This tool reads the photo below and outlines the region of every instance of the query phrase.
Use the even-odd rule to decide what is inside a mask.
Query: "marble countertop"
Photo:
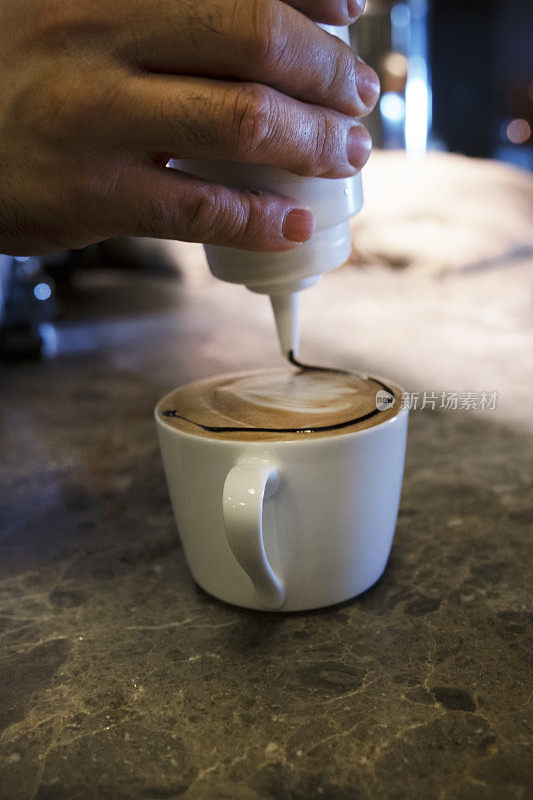
[[[513,347],[526,354],[527,325],[516,308],[530,280],[519,269],[446,283],[447,296],[458,299],[449,316],[436,315],[425,337],[407,323],[417,297],[422,310],[443,286],[387,272],[342,270],[324,281],[324,303],[310,299],[303,311],[304,349],[309,358],[336,359],[387,374],[413,389],[498,390],[501,403],[492,411],[425,409],[412,412],[402,504],[390,563],[381,581],[363,596],[341,606],[311,613],[280,615],[241,610],[219,603],[196,587],[188,572],[172,517],[151,411],[157,399],[176,384],[217,372],[279,362],[272,325],[261,299],[205,278],[178,282],[86,276],[82,290],[87,318],[59,324],[50,339],[61,354],[38,363],[2,366],[0,613],[0,799],[5,800],[397,800],[519,800],[532,796],[530,751],[532,682],[527,652],[531,445],[530,411],[515,414],[517,385],[532,397],[524,364],[515,365],[505,348],[494,352],[494,323],[465,312],[489,281],[497,288],[498,309],[509,291]],[[385,302],[393,330],[372,338],[372,309]],[[478,336],[474,350],[460,347],[466,318]],[[361,312],[350,328],[346,298],[350,295]],[[403,349],[395,343],[394,330],[411,339]],[[448,335],[453,356],[446,358],[440,343]],[[346,324],[335,332],[337,311]],[[434,369],[437,351],[443,371]]]

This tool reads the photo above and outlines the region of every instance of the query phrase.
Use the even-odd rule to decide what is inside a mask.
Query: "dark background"
[[[502,128],[513,118],[526,119],[532,126],[533,64],[533,2],[526,0],[471,2],[467,0],[433,0],[430,16],[430,56],[433,90],[433,133],[445,143],[448,150],[478,157],[505,157],[504,149],[510,144],[502,135]],[[525,146],[531,147],[531,138]]]

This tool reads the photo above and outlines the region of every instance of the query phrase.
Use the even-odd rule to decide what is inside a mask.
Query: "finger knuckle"
[[[312,151],[312,160],[316,168],[315,172],[319,175],[329,173],[336,163],[338,159],[340,139],[339,125],[326,114],[317,119],[315,131],[315,136]]]
[[[254,203],[249,198],[241,197],[237,208],[233,211],[230,224],[227,229],[226,234],[226,238],[234,244],[243,245],[249,239],[250,231],[253,221],[257,216],[257,209],[254,213]]]
[[[246,238],[250,216],[250,206],[244,199],[238,200],[216,196],[213,192],[206,191],[199,196],[187,209],[184,213],[182,221],[182,232],[185,238],[192,241],[227,243],[238,244]]]
[[[213,229],[220,224],[221,214],[220,206],[215,197],[211,192],[207,191],[201,194],[194,201],[187,203],[187,205],[182,211],[182,225],[184,234],[186,238],[192,241],[206,241],[209,236],[212,235]]]
[[[232,133],[237,143],[238,152],[254,152],[261,148],[272,136],[276,128],[276,111],[270,91],[259,84],[251,84],[239,90],[234,106],[232,121]]]
[[[280,4],[269,2],[269,0],[252,0],[249,4],[249,15],[250,25],[248,39],[250,54],[254,59],[259,59],[264,66],[271,68],[277,67],[282,57],[286,47],[287,39],[284,28]]]
[[[355,57],[352,52],[340,44],[336,48],[329,73],[326,78],[326,90],[330,93],[346,93],[347,90],[352,91],[356,84],[356,64]]]

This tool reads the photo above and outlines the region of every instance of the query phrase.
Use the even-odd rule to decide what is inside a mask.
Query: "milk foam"
[[[234,401],[256,405],[264,409],[269,408],[277,411],[304,414],[325,414],[334,415],[349,411],[353,406],[357,390],[345,382],[336,384],[320,375],[311,373],[289,373],[291,374],[271,375],[266,380],[264,375],[256,375],[238,380],[219,389],[218,393],[231,395]]]

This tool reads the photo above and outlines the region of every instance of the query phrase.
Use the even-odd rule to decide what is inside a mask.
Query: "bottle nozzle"
[[[279,341],[283,354],[287,358],[290,352],[296,355],[299,348],[299,292],[273,294],[270,297],[275,319]]]

